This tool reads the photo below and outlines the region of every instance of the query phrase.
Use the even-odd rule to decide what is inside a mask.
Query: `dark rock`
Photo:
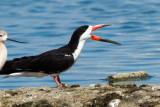
[[[72,88],[76,87],[80,87],[80,85],[79,84],[75,84],[70,86]]]
[[[123,97],[116,93],[110,93],[112,94],[107,94],[104,96],[98,97],[94,99],[93,99],[90,101],[91,103],[85,106],[90,107],[106,107],[111,100],[116,99],[120,99]]]
[[[54,107],[50,104],[49,104],[47,100],[40,100],[36,102],[33,101],[29,102],[28,102],[21,104],[14,104],[13,107]]]
[[[8,91],[5,91],[5,93],[10,94],[12,96],[14,96],[18,94],[18,93],[10,90],[6,90]]]

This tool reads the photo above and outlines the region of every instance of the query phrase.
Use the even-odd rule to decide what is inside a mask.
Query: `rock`
[[[69,87],[68,84],[64,83],[61,83],[60,86],[63,87]]]
[[[131,82],[131,80],[140,79],[144,79],[149,76],[148,75],[147,73],[143,71],[140,71],[138,72],[124,73],[119,73],[115,75],[111,76],[109,76],[105,79],[109,81],[109,83],[112,83],[122,81],[126,81],[130,80]]]
[[[79,84],[75,84],[70,86],[72,88],[76,87],[80,87],[80,85]]]
[[[98,84],[93,86],[87,87],[79,87],[79,85],[77,85],[70,87],[49,87],[45,86],[32,88],[28,88],[24,87],[19,89],[14,89],[4,90],[0,91],[0,107],[52,107],[107,107],[138,107],[147,107],[151,106],[152,107],[156,107],[160,106],[160,85],[145,85],[137,86],[134,84],[108,85],[110,84]]]
[[[121,101],[120,99],[114,99],[109,102],[108,107],[118,107]]]
[[[12,96],[17,95],[19,93],[9,90],[5,91],[6,94],[10,94]]]
[[[95,84],[90,84],[89,88],[90,87],[95,87]]]

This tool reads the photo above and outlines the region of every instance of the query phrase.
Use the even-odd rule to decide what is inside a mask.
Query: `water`
[[[62,82],[65,82],[70,85],[75,84],[79,84],[82,86],[88,86],[89,84],[104,83],[108,83],[104,79],[108,76],[118,73],[129,72],[134,72],[142,70],[148,73],[153,77],[143,81],[132,81],[129,83],[144,84],[156,84],[160,83],[160,37],[159,39],[160,31],[159,27],[160,23],[160,11],[159,7],[160,5],[160,1],[156,0],[133,0],[119,0],[115,1],[111,0],[103,0],[99,1],[95,0],[72,0],[68,1],[62,0],[20,0],[12,2],[9,0],[4,0],[0,4],[0,29],[7,31],[10,38],[15,39],[21,41],[26,41],[30,44],[20,44],[8,41],[6,44],[8,49],[8,60],[19,57],[25,56],[36,55],[49,50],[54,49],[67,44],[74,30],[81,25],[113,24],[113,26],[97,30],[91,33],[101,37],[110,39],[122,43],[122,46],[119,46],[96,41],[89,40],[87,41],[79,58],[75,65],[68,71],[60,75]],[[0,90],[5,89],[25,87],[52,86],[56,86],[53,80],[50,76],[47,76],[42,78],[26,77],[0,79]]]

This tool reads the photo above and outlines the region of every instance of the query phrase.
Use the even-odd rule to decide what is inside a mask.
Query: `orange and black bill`
[[[92,26],[92,31],[93,31],[100,28],[108,26],[111,26],[111,24],[102,24],[100,25],[96,25]]]
[[[111,41],[113,40],[99,38],[98,36],[92,35],[91,36],[92,40],[95,40],[105,42],[111,43],[119,45],[121,45],[121,44],[115,41]],[[100,25],[96,25],[92,26],[92,31],[93,31],[100,28],[108,26],[111,26],[111,24],[102,24]]]
[[[99,38],[98,36],[92,35],[91,36],[92,40],[100,41],[105,42],[106,42],[114,44],[121,45],[121,44],[115,41],[114,41],[107,39]]]
[[[28,43],[26,42],[22,42],[15,40],[8,38],[7,39],[7,40],[19,43]]]

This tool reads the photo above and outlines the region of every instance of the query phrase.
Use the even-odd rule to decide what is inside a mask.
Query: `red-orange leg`
[[[56,83],[58,87],[59,85],[57,81],[56,76],[54,76],[54,80]],[[59,81],[59,80],[58,79],[58,81]]]
[[[57,78],[59,83],[61,84],[60,78],[58,74]]]

